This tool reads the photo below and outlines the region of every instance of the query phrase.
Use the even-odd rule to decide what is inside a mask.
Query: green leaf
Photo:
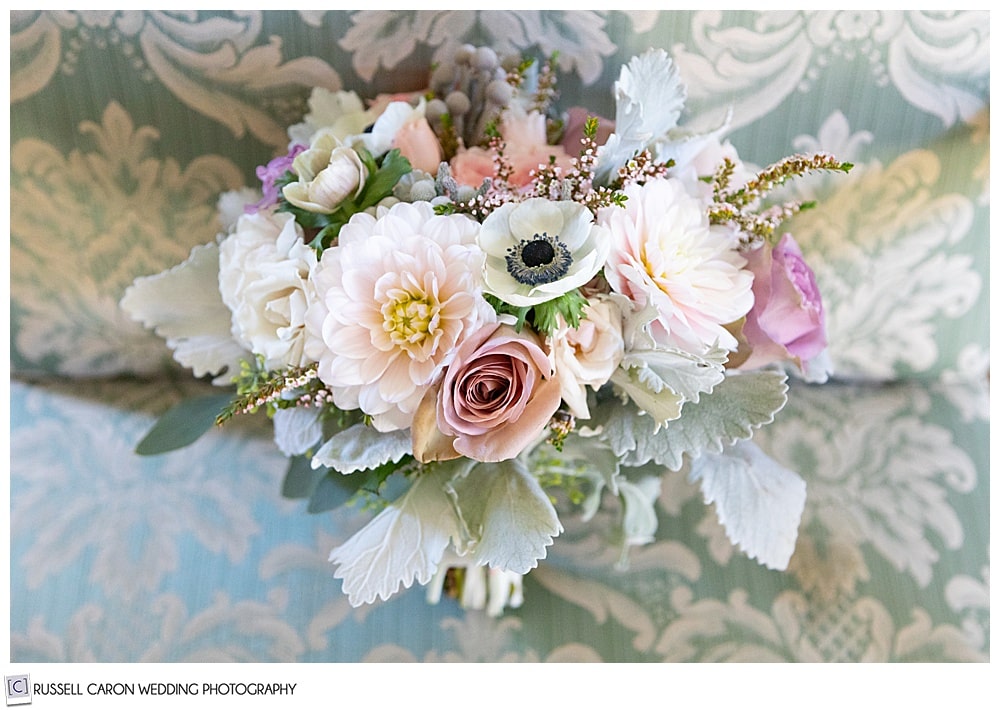
[[[307,508],[307,513],[320,513],[336,509],[348,501],[357,491],[357,482],[349,477],[334,471],[328,471],[319,480],[311,494]]]
[[[188,446],[215,425],[217,415],[233,400],[232,393],[207,395],[182,401],[163,414],[136,447],[135,452],[139,455],[157,455]]]
[[[311,456],[293,456],[290,460],[282,486],[282,496],[293,499],[311,498],[320,480],[327,474],[327,469],[323,468],[313,469],[311,463]]]
[[[356,479],[360,478],[359,490],[363,490],[373,494],[381,496],[383,492],[382,489],[384,483],[391,475],[413,461],[412,457],[406,455],[400,463],[390,462],[369,470],[353,475]]]
[[[535,305],[532,316],[532,322],[536,330],[543,335],[550,335],[560,325],[558,316],[562,315],[568,325],[573,328],[577,328],[584,315],[584,310],[588,304],[588,300],[584,297],[578,289],[574,289],[547,302]]]
[[[298,224],[307,229],[321,229],[330,224],[330,215],[324,213],[312,212],[294,205],[281,197],[275,212],[286,212],[292,214]]]
[[[362,193],[357,201],[358,210],[360,211],[376,205],[383,199],[392,194],[393,189],[401,177],[412,171],[412,167],[409,161],[402,155],[398,149],[392,149],[385,156],[380,167],[368,179]]]

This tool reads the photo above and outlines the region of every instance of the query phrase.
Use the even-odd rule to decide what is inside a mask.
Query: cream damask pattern
[[[329,64],[316,56],[285,61],[279,36],[264,36],[262,11],[234,11],[223,16],[195,11],[92,11],[12,12],[11,52],[15,62],[11,78],[11,101],[20,101],[42,90],[57,72],[74,75],[82,46],[91,43],[95,48],[119,51],[137,80],[147,83],[159,82],[187,106],[227,127],[238,138],[247,133],[278,149],[287,143],[286,126],[260,104],[290,97],[319,85],[334,91],[342,87],[339,76]]]
[[[23,309],[15,333],[15,347],[38,361],[56,357],[60,374],[74,376],[112,375],[124,371],[151,372],[170,354],[117,307],[122,293],[138,273],[156,272],[164,262],[182,262],[192,246],[212,240],[219,229],[215,207],[220,191],[235,189],[243,185],[238,167],[225,157],[205,154],[183,167],[157,149],[162,130],[152,126],[137,126],[122,106],[112,102],[104,111],[101,122],[81,121],[78,128],[88,147],[62,155],[55,146],[33,137],[15,141],[11,151],[11,285],[16,307]]]
[[[858,662],[984,661],[989,659],[989,344],[988,329],[989,139],[989,14],[984,12],[874,11],[128,11],[13,11],[11,33],[11,654],[15,662],[349,662],[788,661]],[[134,277],[164,270],[215,237],[218,193],[254,185],[254,167],[286,148],[285,126],[300,119],[310,87],[351,88],[370,98],[378,92],[420,87],[422,68],[466,41],[513,51],[558,52],[563,104],[610,109],[619,65],[648,46],[664,47],[675,57],[688,88],[686,126],[713,129],[726,121],[746,159],[758,162],[794,151],[828,150],[856,165],[848,177],[813,176],[790,189],[819,204],[788,223],[816,271],[825,300],[836,382],[818,388],[795,382],[788,406],[755,439],[772,457],[803,474],[809,494],[788,572],[770,572],[736,552],[685,471],[664,477],[657,501],[659,525],[655,541],[621,555],[621,541],[609,537],[618,508],[608,504],[587,527],[570,517],[551,555],[525,579],[526,604],[498,619],[463,610],[450,597],[431,607],[419,587],[372,607],[351,608],[333,577],[326,554],[358,528],[363,518],[347,510],[314,516],[279,495],[285,463],[262,426],[226,427],[178,454],[142,459],[131,450],[159,411],[180,396],[209,388],[178,374],[161,339],[125,318],[116,304]]]
[[[973,13],[910,11],[833,11],[757,12],[750,21],[739,13],[716,11],[698,12],[692,20],[691,47],[676,44],[672,47],[683,75],[700,77],[689,85],[689,98],[703,129],[719,124],[732,104],[734,125],[740,126],[759,119],[782,104],[793,92],[810,93],[825,73],[843,62],[866,61],[874,87],[895,86],[911,106],[939,117],[946,128],[958,121],[970,122],[986,105],[983,91],[989,84],[989,21],[984,15]]]

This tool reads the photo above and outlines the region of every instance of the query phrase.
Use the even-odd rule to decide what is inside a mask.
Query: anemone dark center
[[[555,256],[555,249],[549,241],[541,239],[536,239],[526,244],[522,250],[521,255],[524,264],[529,267],[533,268],[551,263]]]
[[[563,277],[568,273],[573,262],[573,258],[569,248],[557,235],[549,236],[545,231],[540,234],[534,234],[532,239],[523,239],[516,245],[508,249],[508,253],[505,258],[508,271],[515,280],[524,285],[533,286],[554,282]]]

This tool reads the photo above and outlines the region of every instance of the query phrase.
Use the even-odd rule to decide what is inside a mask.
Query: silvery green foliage
[[[406,455],[412,453],[412,443],[409,429],[386,432],[381,432],[369,425],[359,422],[335,434],[321,446],[312,459],[313,469],[324,466],[345,474],[375,468],[389,462],[398,462]]]
[[[464,479],[456,482],[457,503],[472,539],[472,553],[477,564],[520,574],[528,573],[546,554],[546,548],[563,529],[554,506],[535,478],[519,458],[492,464],[478,464]]]
[[[619,78],[614,87],[616,104],[615,130],[598,153],[596,176],[598,183],[603,182],[616,167],[623,164],[637,152],[643,150],[675,128],[686,99],[686,90],[677,67],[668,54],[662,50],[651,50],[633,58],[628,64],[622,67]]]
[[[416,477],[407,492],[384,509],[358,532],[341,545],[331,551],[329,560],[336,565],[334,576],[343,580],[343,590],[352,606],[375,602],[376,598],[387,599],[402,587],[408,588],[415,582],[422,585],[430,581],[452,539],[461,538],[461,524],[445,485],[455,473],[456,465],[439,465]]]
[[[413,477],[411,486],[401,497],[390,504],[351,538],[331,552],[330,559],[336,566],[335,576],[343,580],[343,589],[353,606],[388,598],[402,587],[427,584],[438,569],[445,551],[452,545],[461,554],[471,554],[477,564],[519,574],[529,572],[546,553],[546,548],[562,530],[554,505],[522,462],[516,459],[494,464],[478,464],[468,459],[461,458],[425,467]]]
[[[275,411],[272,418],[275,444],[284,455],[290,457],[304,454],[316,444],[322,437],[321,409],[317,407],[297,407],[280,408]]]
[[[729,539],[749,556],[771,569],[785,570],[794,550],[806,496],[806,483],[799,475],[785,468],[769,457],[750,441],[740,441],[721,453],[707,452],[693,461],[689,477],[692,482],[700,482],[706,504],[714,503],[719,519]]]
[[[738,440],[750,438],[754,429],[772,421],[775,413],[783,407],[787,399],[786,375],[780,373],[764,371],[751,373],[730,373],[710,393],[702,395],[697,402],[691,401],[684,404],[682,417],[662,426],[650,416],[636,411],[634,407],[618,401],[610,401],[600,408],[592,422],[625,466],[641,466],[651,461],[675,471],[682,467],[684,454],[694,458],[705,452],[721,452],[724,446]]]
[[[239,372],[241,360],[252,360],[253,356],[231,334],[231,313],[222,300],[218,287],[219,249],[216,243],[193,247],[188,259],[164,272],[139,278],[126,289],[120,305],[125,312],[164,339],[180,364],[191,369],[195,377],[215,376],[214,384],[228,385],[233,374]],[[184,294],[179,300],[177,294]]]

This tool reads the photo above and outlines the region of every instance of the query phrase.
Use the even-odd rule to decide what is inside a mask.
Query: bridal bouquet
[[[789,375],[819,382],[826,378],[824,310],[812,273],[792,236],[779,230],[783,220],[808,204],[769,201],[776,186],[812,171],[850,169],[830,155],[794,155],[758,171],[742,162],[724,131],[693,135],[678,125],[687,91],[668,54],[653,49],[624,65],[614,88],[615,116],[610,121],[576,107],[560,113],[553,62],[500,58],[490,48],[466,46],[431,71],[424,90],[363,101],[354,92],[314,89],[304,121],[289,128],[289,151],[257,169],[261,190],[224,194],[218,204],[223,229],[215,242],[194,248],[186,261],[162,274],[138,278],[120,302],[125,312],[163,337],[178,362],[225,389],[222,395],[184,402],[161,419],[136,449],[148,455],[179,447],[234,416],[261,411],[272,419],[275,443],[290,460],[283,493],[308,500],[312,513],[350,504],[370,513],[371,520],[329,555],[352,605],[384,599],[416,581],[436,600],[444,586],[466,605],[495,613],[522,601],[521,576],[536,566],[562,531],[561,514],[591,519],[602,505],[616,504],[621,550],[653,540],[660,475],[687,467],[734,544],[769,568],[784,569],[792,552],[805,497],[805,482],[754,447],[750,437],[785,404]]]

